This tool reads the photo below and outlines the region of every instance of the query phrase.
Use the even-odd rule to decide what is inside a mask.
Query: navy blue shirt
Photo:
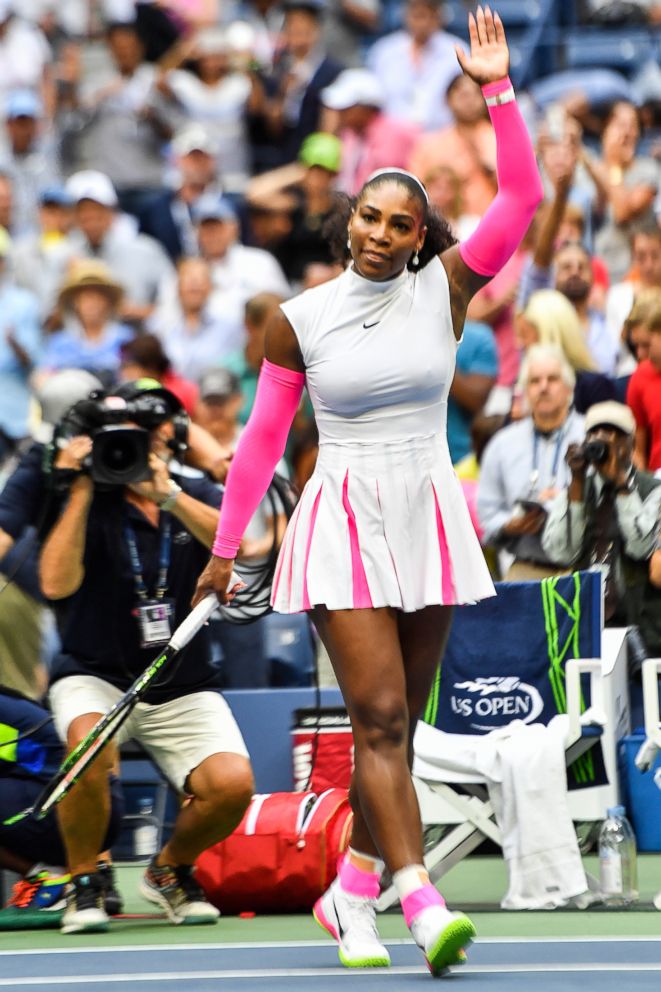
[[[56,612],[62,647],[52,666],[51,682],[75,674],[94,675],[107,681],[124,691],[158,654],[158,648],[141,648],[138,622],[133,613],[138,601],[124,528],[127,518],[134,531],[143,577],[151,597],[158,577],[161,532],[149,522],[139,509],[125,499],[122,491],[96,491],[89,512],[83,565],[85,574],[80,588],[71,597],[51,602]],[[193,639],[182,655],[163,671],[143,698],[148,703],[161,703],[186,694],[218,686],[218,673],[211,663],[208,632],[206,626]],[[175,600],[175,615],[172,630],[187,616],[198,577],[209,559],[210,550],[197,541],[175,517],[171,514],[171,553],[166,596]],[[176,476],[176,480],[187,494],[205,504],[218,507],[221,500],[220,489],[206,478],[194,479]]]

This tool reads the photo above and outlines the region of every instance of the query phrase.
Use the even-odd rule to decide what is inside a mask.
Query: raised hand
[[[493,14],[487,5],[484,9],[479,5],[475,16],[470,12],[468,16],[471,51],[469,57],[460,48],[455,47],[457,58],[464,73],[481,86],[502,79],[508,75],[509,67],[509,51],[502,22],[498,14]]]

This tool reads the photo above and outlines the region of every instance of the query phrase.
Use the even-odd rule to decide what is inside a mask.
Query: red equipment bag
[[[196,877],[210,901],[224,913],[256,912],[260,913],[289,913],[309,910],[336,876],[338,859],[348,846],[353,816],[346,789],[332,788],[317,796],[313,793],[275,793],[254,796],[240,824],[228,838],[203,852],[197,860]]]

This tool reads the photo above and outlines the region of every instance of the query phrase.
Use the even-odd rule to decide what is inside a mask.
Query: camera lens
[[[602,440],[594,440],[586,443],[584,447],[584,456],[586,461],[594,465],[599,465],[603,464],[608,460],[609,454],[609,446],[607,442]]]
[[[93,436],[92,455],[92,477],[95,482],[111,485],[120,485],[149,479],[149,434],[144,428],[120,426],[107,426],[95,432]]]

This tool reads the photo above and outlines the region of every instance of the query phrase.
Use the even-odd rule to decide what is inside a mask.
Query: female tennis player
[[[387,966],[390,957],[377,936],[374,905],[384,861],[391,873],[409,926],[434,975],[462,960],[475,931],[466,915],[450,912],[424,869],[420,817],[410,772],[413,733],[444,650],[453,604],[469,603],[495,594],[449,455],[446,437],[447,400],[468,302],[504,264],[522,240],[543,193],[533,150],[508,77],[509,55],[502,23],[487,7],[469,16],[471,55],[456,51],[463,72],[481,84],[497,138],[498,193],[474,234],[459,246],[429,206],[425,189],[414,175],[385,169],[367,180],[345,222],[351,261],[344,274],[285,303],[267,331],[266,350],[254,409],[230,469],[213,555],[198,584],[195,602],[212,589],[223,603],[233,596],[230,574],[244,528],[269,483],[306,384],[312,400],[320,437],[319,459],[286,532],[274,578],[271,604],[282,613],[309,611],[328,650],[352,723],[356,754],[351,799],[355,815],[350,848],[334,883],[314,907],[317,920],[338,942],[341,962],[350,967]]]

